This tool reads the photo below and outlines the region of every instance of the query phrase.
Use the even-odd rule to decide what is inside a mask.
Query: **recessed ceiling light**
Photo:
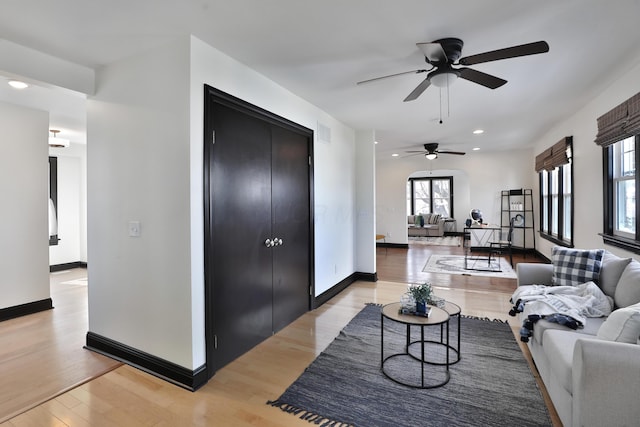
[[[480,147],[475,147],[471,150],[476,151],[480,150]]]
[[[378,141],[374,141],[374,144],[378,144]]]
[[[18,80],[11,80],[7,83],[11,86],[16,89],[24,89],[30,86],[26,83]]]
[[[399,157],[399,154],[395,153],[394,154],[393,152],[392,157]]]
[[[473,131],[473,134],[477,134],[476,135],[484,133],[484,130],[481,129],[477,129]]]

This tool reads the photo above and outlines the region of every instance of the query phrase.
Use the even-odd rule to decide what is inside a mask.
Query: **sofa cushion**
[[[605,251],[602,261],[599,286],[607,296],[614,297],[616,288],[620,278],[627,265],[631,262],[631,258],[621,258],[608,251]]]
[[[555,246],[552,250],[552,257],[553,269],[552,284],[555,286],[573,286],[591,281],[599,284],[599,279],[601,267],[601,263],[604,253],[604,249],[590,250],[571,249]]]
[[[640,262],[633,260],[627,265],[620,278],[614,296],[614,301],[617,307],[626,307],[640,302]]]
[[[637,304],[618,309],[612,312],[601,326],[597,334],[598,338],[611,341],[623,342],[633,344],[637,343],[640,335],[640,304]]]
[[[425,220],[425,223],[432,224],[438,224],[438,223],[440,219],[440,214],[429,214],[428,219],[429,220]]]
[[[542,319],[535,323],[532,338],[529,338],[536,341],[542,345],[544,345],[543,339],[547,335],[544,333],[548,330],[558,330],[570,332],[578,334],[584,337],[592,336],[596,336],[597,333],[606,319],[605,317],[595,318],[589,317],[583,327],[576,330],[572,330],[568,327],[554,322],[550,322],[544,319]]]
[[[578,339],[598,339],[582,334],[578,334],[572,331],[562,330],[547,330],[544,335],[544,351],[549,361],[550,368],[552,375],[557,381],[569,394],[573,394],[573,375],[572,371],[573,355],[575,344]]]

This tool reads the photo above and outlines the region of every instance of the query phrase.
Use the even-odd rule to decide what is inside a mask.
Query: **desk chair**
[[[384,240],[383,241],[385,249],[385,254],[387,253],[386,236],[385,234],[376,234],[376,241],[380,240]]]
[[[508,232],[505,240],[502,235],[503,233],[502,231],[500,232],[501,236],[498,240],[489,241],[489,254],[488,261],[490,265],[491,259],[493,255],[502,255],[508,253],[511,266],[513,267],[512,248],[512,241],[515,217],[510,219]]]

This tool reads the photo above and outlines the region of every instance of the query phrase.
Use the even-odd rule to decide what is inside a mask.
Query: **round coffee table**
[[[448,312],[443,309],[433,306],[428,306],[431,310],[429,317],[424,317],[400,313],[401,303],[386,304],[381,311],[381,369],[385,376],[398,383],[410,387],[426,389],[439,387],[445,385],[450,379],[449,367],[450,363],[449,324],[450,316]],[[385,319],[392,322],[406,325],[405,343],[401,350],[385,357],[384,352]],[[388,369],[387,363],[398,358],[403,358],[412,363],[418,362],[420,366],[420,379],[413,382],[400,378]],[[437,345],[444,346],[446,356],[444,361],[429,361],[425,350],[428,345]],[[441,342],[425,339],[425,327],[441,326]],[[425,369],[430,370],[438,367],[444,367],[445,372],[438,375],[443,379],[430,382],[436,375],[425,377]],[[420,340],[411,341],[411,326],[420,327]],[[410,347],[416,344],[420,346],[420,358],[410,352]]]
[[[452,364],[459,363],[461,356],[460,348],[461,336],[461,308],[457,304],[446,301],[443,307],[440,307],[448,313],[450,317],[457,317],[456,341],[457,341],[455,348],[452,343],[449,346],[450,350],[454,353],[454,359],[447,363]],[[444,325],[441,325],[440,342],[444,344]],[[439,364],[443,365],[445,363],[431,362],[434,364]]]

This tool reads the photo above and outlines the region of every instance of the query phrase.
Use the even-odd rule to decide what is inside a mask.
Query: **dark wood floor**
[[[464,255],[465,251],[462,246],[431,246],[409,242],[409,249],[377,246],[377,272],[379,280],[411,283],[428,281],[437,286],[469,290],[476,290],[506,292],[512,292],[517,285],[513,279],[428,273],[422,271],[431,254],[454,255]],[[513,253],[514,270],[518,262],[544,262],[544,260],[532,254]]]

